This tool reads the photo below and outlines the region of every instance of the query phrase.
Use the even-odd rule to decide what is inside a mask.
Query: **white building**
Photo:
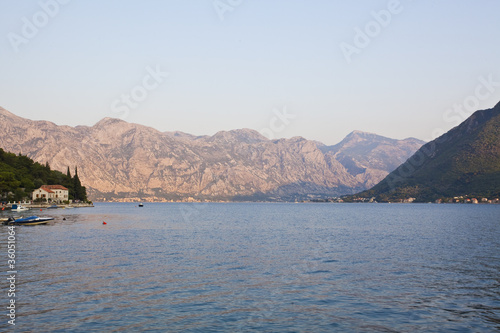
[[[42,199],[44,201],[49,201],[53,202],[58,203],[69,200],[69,196],[68,189],[61,185],[43,185],[38,189],[33,192],[32,199],[34,201],[38,199]]]

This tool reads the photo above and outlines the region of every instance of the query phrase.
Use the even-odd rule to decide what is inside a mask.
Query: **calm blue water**
[[[0,329],[21,332],[107,332],[122,331],[249,332],[498,332],[500,328],[500,205],[364,204],[146,204],[143,209],[131,204],[96,204],[95,208],[35,212],[57,218],[47,226],[17,227],[18,245],[18,264],[17,323],[14,330],[6,324],[7,316],[2,315]],[[7,227],[0,227],[0,244],[6,253]],[[5,283],[0,300],[7,305]],[[2,263],[2,271],[7,272],[6,264]]]

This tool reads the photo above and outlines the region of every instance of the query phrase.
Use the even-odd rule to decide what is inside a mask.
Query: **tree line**
[[[76,167],[72,177],[69,166],[66,174],[55,170],[51,170],[49,163],[44,165],[34,161],[28,157],[23,155],[6,152],[0,148],[0,199],[3,201],[19,201],[27,199],[31,199],[32,192],[44,185],[61,185],[68,188],[69,196],[70,200],[88,201],[87,197],[86,188],[81,184]]]

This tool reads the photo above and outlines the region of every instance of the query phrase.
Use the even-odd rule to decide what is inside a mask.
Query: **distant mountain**
[[[79,176],[93,200],[132,198],[147,200],[171,199],[182,200],[187,198],[217,200],[294,200],[317,196],[337,196],[361,191],[384,178],[402,160],[406,159],[421,146],[422,142],[414,139],[398,141],[360,132],[354,132],[337,145],[329,147],[300,137],[288,139],[270,140],[253,130],[245,129],[219,132],[212,136],[196,136],[180,132],[160,132],[152,128],[130,123],[117,119],[105,118],[93,126],[58,126],[48,121],[33,121],[16,116],[0,107],[0,147],[11,152],[24,154],[41,163],[49,162],[52,168],[63,171],[77,165]]]
[[[500,197],[500,102],[492,109],[477,111],[462,123],[445,134],[421,147],[415,154],[378,184],[368,191],[362,192],[358,196],[367,197],[374,196],[383,201],[413,197],[420,201],[434,200],[443,197],[450,197],[470,195],[488,197],[493,196]]]
[[[386,173],[395,169],[414,153],[417,147],[421,147],[425,142],[414,138],[409,138],[402,140],[397,140],[388,138],[374,134],[358,131],[353,131],[348,135],[339,143],[333,146],[323,146],[319,148],[326,154],[331,156],[341,163],[351,175],[353,175],[364,187],[369,188],[377,184],[378,180],[383,178]]]

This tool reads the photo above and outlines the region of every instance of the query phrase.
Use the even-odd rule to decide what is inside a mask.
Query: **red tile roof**
[[[41,189],[42,189],[48,192],[49,193],[55,193],[51,190],[64,190],[68,191],[68,189],[61,185],[42,185]]]

